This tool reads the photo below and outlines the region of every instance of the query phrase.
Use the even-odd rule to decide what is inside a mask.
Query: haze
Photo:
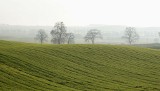
[[[68,26],[83,26],[91,24],[95,24],[116,25],[124,25],[138,27],[159,27],[160,25],[160,15],[159,11],[160,7],[160,1],[158,0],[0,0],[0,24],[22,25],[44,25],[42,26],[49,25],[53,25],[52,26],[58,21],[62,21]]]

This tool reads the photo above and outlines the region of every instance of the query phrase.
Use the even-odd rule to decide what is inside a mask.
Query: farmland
[[[160,51],[155,49],[135,47],[134,46],[112,45],[100,45],[102,44],[96,45],[83,44],[67,45],[59,45],[45,44],[41,45],[37,44],[6,41],[5,41],[0,40],[0,90],[3,91],[160,91]]]

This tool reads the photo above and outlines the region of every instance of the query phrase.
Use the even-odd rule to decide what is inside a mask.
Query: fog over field
[[[122,37],[127,26],[128,27],[132,27],[136,28],[136,32],[138,33],[140,38],[136,43],[137,44],[156,43],[160,43],[160,38],[158,34],[160,31],[160,25],[159,0],[46,0],[0,0],[0,39],[11,40],[26,42],[36,42],[34,39],[36,34],[39,29],[44,29],[47,33],[49,37],[47,43],[50,43],[51,37],[50,32],[53,28],[56,22],[63,22],[67,28],[67,32],[74,33],[75,37],[75,43],[86,43],[83,38],[90,29],[96,29],[100,30],[103,37],[103,39],[96,39],[95,43],[108,44],[126,44],[126,41]]]
[[[86,34],[88,30],[93,29],[97,29],[101,31],[103,38],[104,39],[97,39],[96,43],[105,44],[126,44],[126,41],[121,37],[124,35],[124,31],[126,27],[126,26],[103,25],[98,25],[90,24],[92,25],[84,26],[67,26],[67,31],[75,34],[75,43],[88,43],[84,41],[84,37]],[[36,34],[39,29],[44,29],[47,33],[49,37],[48,39],[48,43],[50,43],[50,39],[51,37],[50,32],[53,28],[53,26],[31,26],[13,25],[0,25],[0,39],[11,40],[26,42],[38,42],[34,40]],[[135,43],[139,44],[156,43],[160,43],[160,41],[158,33],[160,31],[160,27],[136,27],[136,30],[139,35],[140,35],[140,39]]]

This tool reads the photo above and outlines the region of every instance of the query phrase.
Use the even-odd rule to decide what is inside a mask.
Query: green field
[[[24,43],[4,41],[0,41],[0,91],[160,91],[160,51],[155,49],[143,48],[129,46],[107,45],[84,45],[86,44],[80,45],[58,45],[46,44],[42,45],[36,44]]]

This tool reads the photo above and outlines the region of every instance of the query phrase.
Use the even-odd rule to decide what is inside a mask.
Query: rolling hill
[[[160,51],[155,49],[143,48],[129,46],[107,45],[80,45],[82,44],[76,45],[56,45],[46,44],[42,45],[29,43],[25,43],[6,41],[1,40],[0,43],[0,90],[3,91],[160,91]]]

